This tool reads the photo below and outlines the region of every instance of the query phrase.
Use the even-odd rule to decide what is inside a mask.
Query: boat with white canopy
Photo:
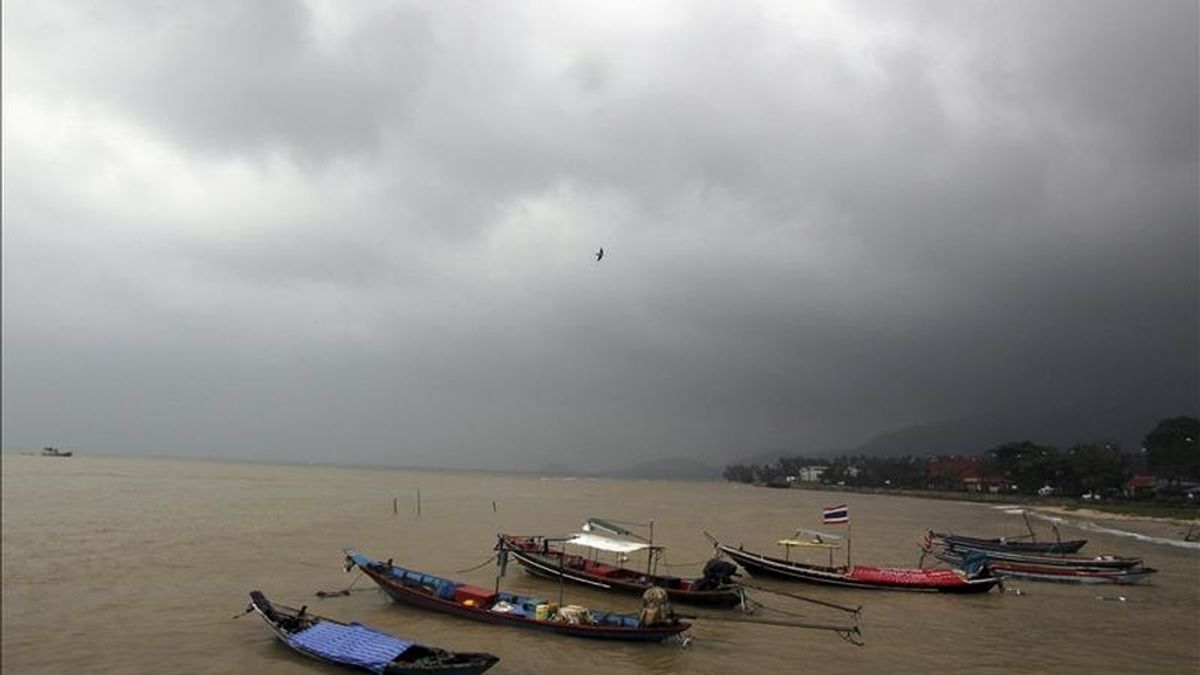
[[[574,583],[598,589],[641,594],[653,587],[663,588],[671,601],[696,605],[733,606],[743,602],[743,590],[733,579],[736,567],[724,561],[712,560],[706,563],[702,577],[684,578],[658,572],[665,548],[652,542],[652,523],[648,525],[651,533],[649,538],[643,537],[615,522],[589,517],[578,533],[562,536],[523,536],[498,534],[497,550],[516,559],[528,573],[550,579]],[[645,568],[636,569],[626,566],[636,554],[645,553]]]

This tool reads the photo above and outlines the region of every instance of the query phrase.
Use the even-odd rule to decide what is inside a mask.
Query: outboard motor
[[[734,564],[714,557],[706,563],[703,569],[703,576],[694,586],[695,590],[714,590],[733,583],[732,577],[736,574],[737,568]]]
[[[985,552],[972,551],[964,557],[961,564],[961,568],[965,575],[969,579],[986,578],[992,576],[991,570],[989,566],[989,559]]]

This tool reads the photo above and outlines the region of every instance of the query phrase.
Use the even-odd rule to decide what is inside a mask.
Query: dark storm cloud
[[[194,6],[146,3],[96,2],[74,13],[26,6],[12,10],[29,30],[10,33],[23,49],[37,50],[26,86],[50,97],[75,98],[93,105],[112,107],[186,146],[189,152],[253,155],[276,150],[295,152],[300,160],[370,152],[377,147],[382,127],[405,115],[406,101],[421,84],[423,61],[431,53],[430,35],[419,14],[399,8],[382,9],[335,46],[323,47],[312,14],[303,3],[269,0],[250,4],[221,1]]]
[[[279,3],[177,5],[7,3],[4,18],[4,447],[52,442],[102,449],[456,465],[525,466],[552,461],[598,468],[681,453],[715,460],[779,446],[806,450],[851,446],[893,427],[939,419],[1071,409],[1154,419],[1197,407],[1197,10],[1193,2],[693,6]]]

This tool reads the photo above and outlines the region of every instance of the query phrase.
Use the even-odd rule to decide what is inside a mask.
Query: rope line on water
[[[371,590],[370,588],[355,589],[354,586],[363,576],[363,574],[360,570],[358,574],[345,589],[330,591],[319,590],[315,592],[316,597],[320,598],[324,598],[344,596],[348,596],[353,592]]]
[[[466,569],[459,570],[455,570],[455,574],[461,574],[471,572],[480,569],[496,560],[496,559],[499,554],[494,554],[488,558],[481,563],[473,567]]]
[[[861,638],[861,632],[857,625],[851,627],[839,626],[832,626],[825,624],[812,624],[805,623],[796,625],[799,627],[808,628],[815,628],[829,630],[836,633],[840,638],[855,645],[860,647],[865,645]],[[767,611],[793,617],[801,618],[805,618],[805,615],[769,606],[754,600],[744,600],[748,603]]]
[[[679,567],[692,567],[700,565],[705,563],[709,560],[700,560],[702,561],[683,563],[672,563],[660,562],[660,565],[670,568]]]
[[[294,559],[286,557],[276,557],[292,564],[324,569],[328,569],[328,564],[324,563],[318,563],[302,560]]]
[[[722,622],[745,623],[807,629],[822,630],[833,632],[843,639],[857,646],[863,646],[860,628],[856,625],[848,625],[810,622],[747,616],[725,615],[706,613],[699,614],[677,614],[680,618],[705,621],[709,620]]]
[[[855,607],[851,607],[791,593],[744,582],[739,582],[742,587],[753,589],[799,600],[844,611],[857,617],[861,615],[862,606]]]
[[[747,599],[746,603],[753,606],[756,609],[762,609],[767,611],[794,617],[801,618],[805,618],[806,615],[796,612],[785,610],[770,606],[752,599]]]
[[[650,527],[652,523],[635,522],[631,521],[626,521],[609,518],[598,519],[611,523],[621,525],[627,525],[639,527]]]

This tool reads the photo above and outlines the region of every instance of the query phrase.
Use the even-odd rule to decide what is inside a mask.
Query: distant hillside
[[[1005,442],[1027,440],[1064,449],[1076,443],[1115,442],[1128,452],[1140,448],[1141,440],[1161,418],[1173,416],[1173,411],[1152,415],[1130,411],[1055,411],[1043,413],[1012,414],[1007,416],[977,416],[910,426],[883,433],[858,447],[838,450],[793,449],[775,449],[732,460],[730,463],[772,465],[781,457],[805,456],[813,459],[847,455],[862,455],[873,457],[956,455],[976,455]]]
[[[966,418],[957,420],[915,425],[887,432],[874,438],[855,449],[853,453],[874,457],[913,455],[975,455],[1006,441],[1025,440],[1044,441],[1029,434],[1028,430],[1021,425],[995,419],[977,418]]]
[[[608,472],[601,474],[609,477],[675,480],[691,480],[704,481],[721,479],[722,469],[696,460],[685,458],[672,458],[674,459],[655,460],[644,462],[623,470]]]
[[[1052,412],[1003,418],[980,416],[907,427],[880,435],[859,447],[855,453],[878,457],[912,455],[929,455],[978,454],[1003,442],[1028,440],[1038,443],[1064,448],[1076,443],[1097,442],[1115,442],[1128,452],[1139,448],[1143,436],[1152,429],[1158,418],[1133,415],[1120,416],[1079,412]]]
[[[534,473],[550,476],[576,476],[581,475],[579,471],[563,463],[549,463],[543,465],[538,469]]]
[[[793,450],[776,449],[759,452],[753,455],[732,460],[732,463],[744,464],[773,465],[782,457],[790,457],[801,456],[814,459],[827,458],[844,455],[858,454],[858,449],[822,450]]]

